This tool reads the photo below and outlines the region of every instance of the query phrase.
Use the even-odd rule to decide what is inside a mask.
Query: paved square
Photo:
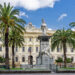
[[[60,73],[50,73],[46,74],[45,72],[45,74],[39,73],[37,74],[0,74],[1,75],[75,75],[75,73],[71,74],[73,73],[62,73],[64,74]]]

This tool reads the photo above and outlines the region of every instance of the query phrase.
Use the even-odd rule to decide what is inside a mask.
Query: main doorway
[[[31,56],[28,56],[28,63],[29,65],[33,65],[33,56],[29,55]]]

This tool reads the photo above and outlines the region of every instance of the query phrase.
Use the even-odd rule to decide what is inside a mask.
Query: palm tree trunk
[[[63,44],[63,48],[64,54],[64,67],[67,67],[66,58],[66,42],[64,40]]]
[[[13,41],[12,50],[12,68],[15,68],[14,57],[14,43]]]
[[[8,41],[8,29],[7,27],[7,32],[5,34],[5,60],[6,58],[5,64],[7,69],[9,69],[9,54]]]

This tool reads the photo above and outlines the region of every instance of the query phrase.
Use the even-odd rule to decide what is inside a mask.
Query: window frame
[[[23,45],[22,50],[22,52],[25,52],[25,47]]]
[[[39,47],[36,47],[36,52],[40,51],[39,50]]]
[[[16,62],[18,62],[18,56],[16,56],[15,59]]]
[[[22,60],[22,62],[25,62],[25,57],[23,55]]]
[[[0,46],[0,51],[2,51],[2,46]]]
[[[28,52],[32,52],[32,47],[29,47],[28,50]]]

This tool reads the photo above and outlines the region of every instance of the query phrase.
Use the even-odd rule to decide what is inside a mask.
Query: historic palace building
[[[25,26],[26,31],[24,35],[25,39],[24,46],[22,47],[16,47],[15,50],[15,60],[14,60],[16,65],[29,64],[36,64],[36,59],[39,53],[40,47],[40,41],[38,39],[38,35],[39,37],[42,33],[41,26],[40,28],[36,28],[33,24],[32,26],[32,23],[29,23],[29,24]],[[63,51],[60,45],[59,47],[57,47],[53,52],[50,48],[50,54],[54,60],[58,58],[59,57],[63,57]],[[68,43],[67,45],[67,57],[74,59],[73,60],[74,63],[75,61],[75,50],[73,48],[68,46]],[[1,38],[0,40],[0,56],[5,57],[5,49],[2,43]],[[53,30],[49,30],[51,29],[46,28],[47,35],[52,36],[53,34],[54,33],[56,32]],[[9,57],[10,63],[12,61],[12,57],[11,48],[9,48],[9,52],[10,52],[9,56],[10,58]],[[51,49],[51,39],[49,40],[50,46]]]

